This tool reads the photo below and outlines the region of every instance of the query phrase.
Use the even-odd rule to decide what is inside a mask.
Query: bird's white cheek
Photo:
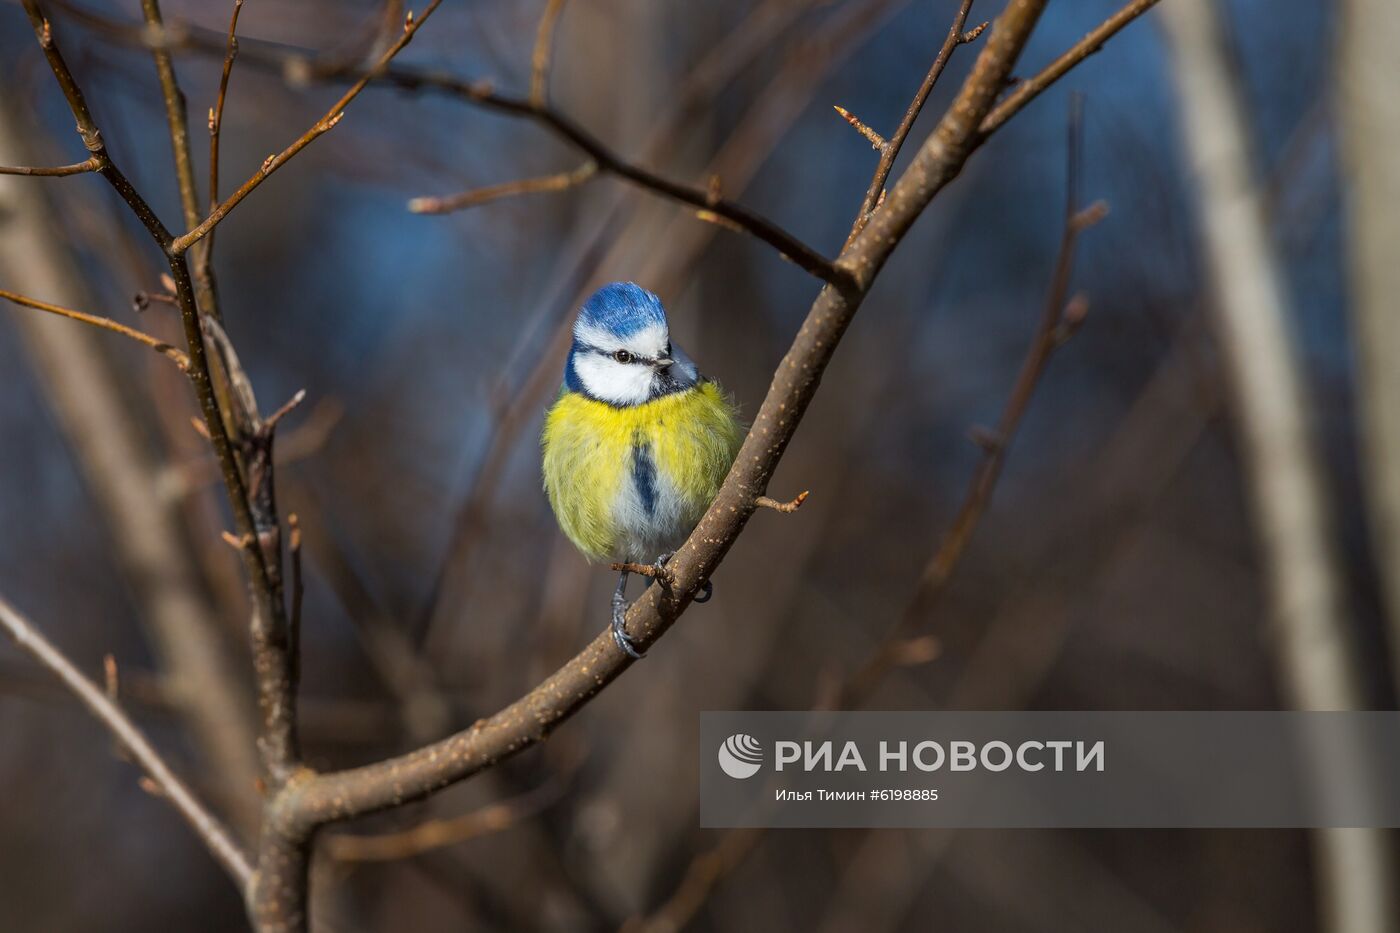
[[[629,405],[640,404],[648,399],[650,390],[652,373],[649,367],[632,364],[623,364],[596,354],[588,354],[575,360],[575,369],[586,391],[594,397],[616,405]]]

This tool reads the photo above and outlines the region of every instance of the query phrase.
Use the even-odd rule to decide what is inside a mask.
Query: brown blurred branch
[[[574,170],[483,187],[446,197],[416,197],[409,201],[408,208],[411,212],[421,214],[443,214],[478,206],[507,197],[534,193],[557,192],[581,185],[596,175],[598,166],[590,160]]]
[[[1312,391],[1296,334],[1284,266],[1265,224],[1264,187],[1254,169],[1251,116],[1216,7],[1205,0],[1177,0],[1162,9],[1181,121],[1180,146],[1188,168],[1212,299],[1210,306],[1216,335],[1231,378],[1232,402],[1241,447],[1244,477],[1276,640],[1277,662],[1291,707],[1307,710],[1352,710],[1368,708],[1368,672],[1361,654],[1338,544],[1322,450],[1310,422]],[[1400,902],[1393,880],[1398,871],[1392,841],[1382,829],[1332,828],[1313,831],[1321,929],[1339,933],[1400,928]],[[1313,781],[1333,781],[1338,773],[1351,776],[1354,794],[1369,795],[1375,778],[1369,748],[1346,741],[1305,748],[1304,764]]]
[[[252,863],[227,828],[198,800],[187,786],[174,774],[156,749],[107,693],[78,670],[64,654],[38,632],[30,622],[0,597],[0,625],[19,647],[52,672],[103,723],[123,749],[131,756],[160,791],[160,795],[171,803],[201,839],[214,857],[242,889],[249,884],[253,874]]]
[[[116,333],[129,338],[171,359],[182,372],[188,373],[190,365],[188,355],[173,346],[150,335],[107,318],[55,305],[0,288],[0,298],[18,305],[64,317]]]
[[[542,106],[547,105],[549,76],[554,50],[554,34],[558,19],[567,0],[546,0],[546,5],[538,25],[536,39],[532,54],[530,97],[532,103]]]
[[[439,6],[443,0],[431,0],[418,17],[411,10],[406,16],[402,34],[383,54],[375,65],[363,73],[323,116],[289,146],[265,160],[259,170],[188,232],[174,239],[169,248],[174,255],[181,255],[206,235],[245,198],[273,173],[312,142],[333,128],[344,116],[345,109],[364,89],[371,81],[385,73],[392,59],[407,46],[417,32]]]
[[[1078,235],[1107,215],[1107,206],[1101,201],[1081,210],[1076,208],[1076,184],[1071,179],[1067,203],[1068,210],[1052,278],[1042,316],[993,433],[981,444],[983,453],[969,483],[951,526],[922,570],[916,589],[901,615],[867,660],[846,679],[836,693],[835,707],[846,708],[861,703],[892,668],[907,662],[908,632],[922,619],[947,587],[996,488],[1008,450],[1053,354],[1084,320],[1088,303],[1080,296],[1069,298],[1069,287]]]

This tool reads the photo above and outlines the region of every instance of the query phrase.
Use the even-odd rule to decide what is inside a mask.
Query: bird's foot
[[[614,640],[620,650],[634,659],[640,659],[644,657],[644,653],[638,649],[636,641],[626,633],[625,627],[626,615],[629,604],[621,592],[614,594],[612,601],[612,618],[611,629]]]
[[[656,572],[655,576],[664,583],[669,581],[670,577],[665,571],[666,565],[676,552],[670,551],[658,556],[652,567]],[[709,601],[713,594],[713,584],[707,579],[702,584],[699,592],[692,600],[696,603],[704,603]]]
[[[661,582],[665,586],[669,586],[672,578],[666,566],[669,561],[674,555],[675,551],[667,551],[658,556],[652,564],[653,574],[653,578]]]

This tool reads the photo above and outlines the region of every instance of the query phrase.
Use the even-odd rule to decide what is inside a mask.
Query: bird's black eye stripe
[[[619,349],[612,354],[614,360],[624,364],[632,362],[633,358],[632,354],[628,351],[624,349]]]

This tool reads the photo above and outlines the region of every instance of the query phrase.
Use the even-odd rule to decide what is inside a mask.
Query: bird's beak
[[[659,369],[667,369],[675,363],[675,360],[669,357],[661,357],[654,360],[653,365]]]

